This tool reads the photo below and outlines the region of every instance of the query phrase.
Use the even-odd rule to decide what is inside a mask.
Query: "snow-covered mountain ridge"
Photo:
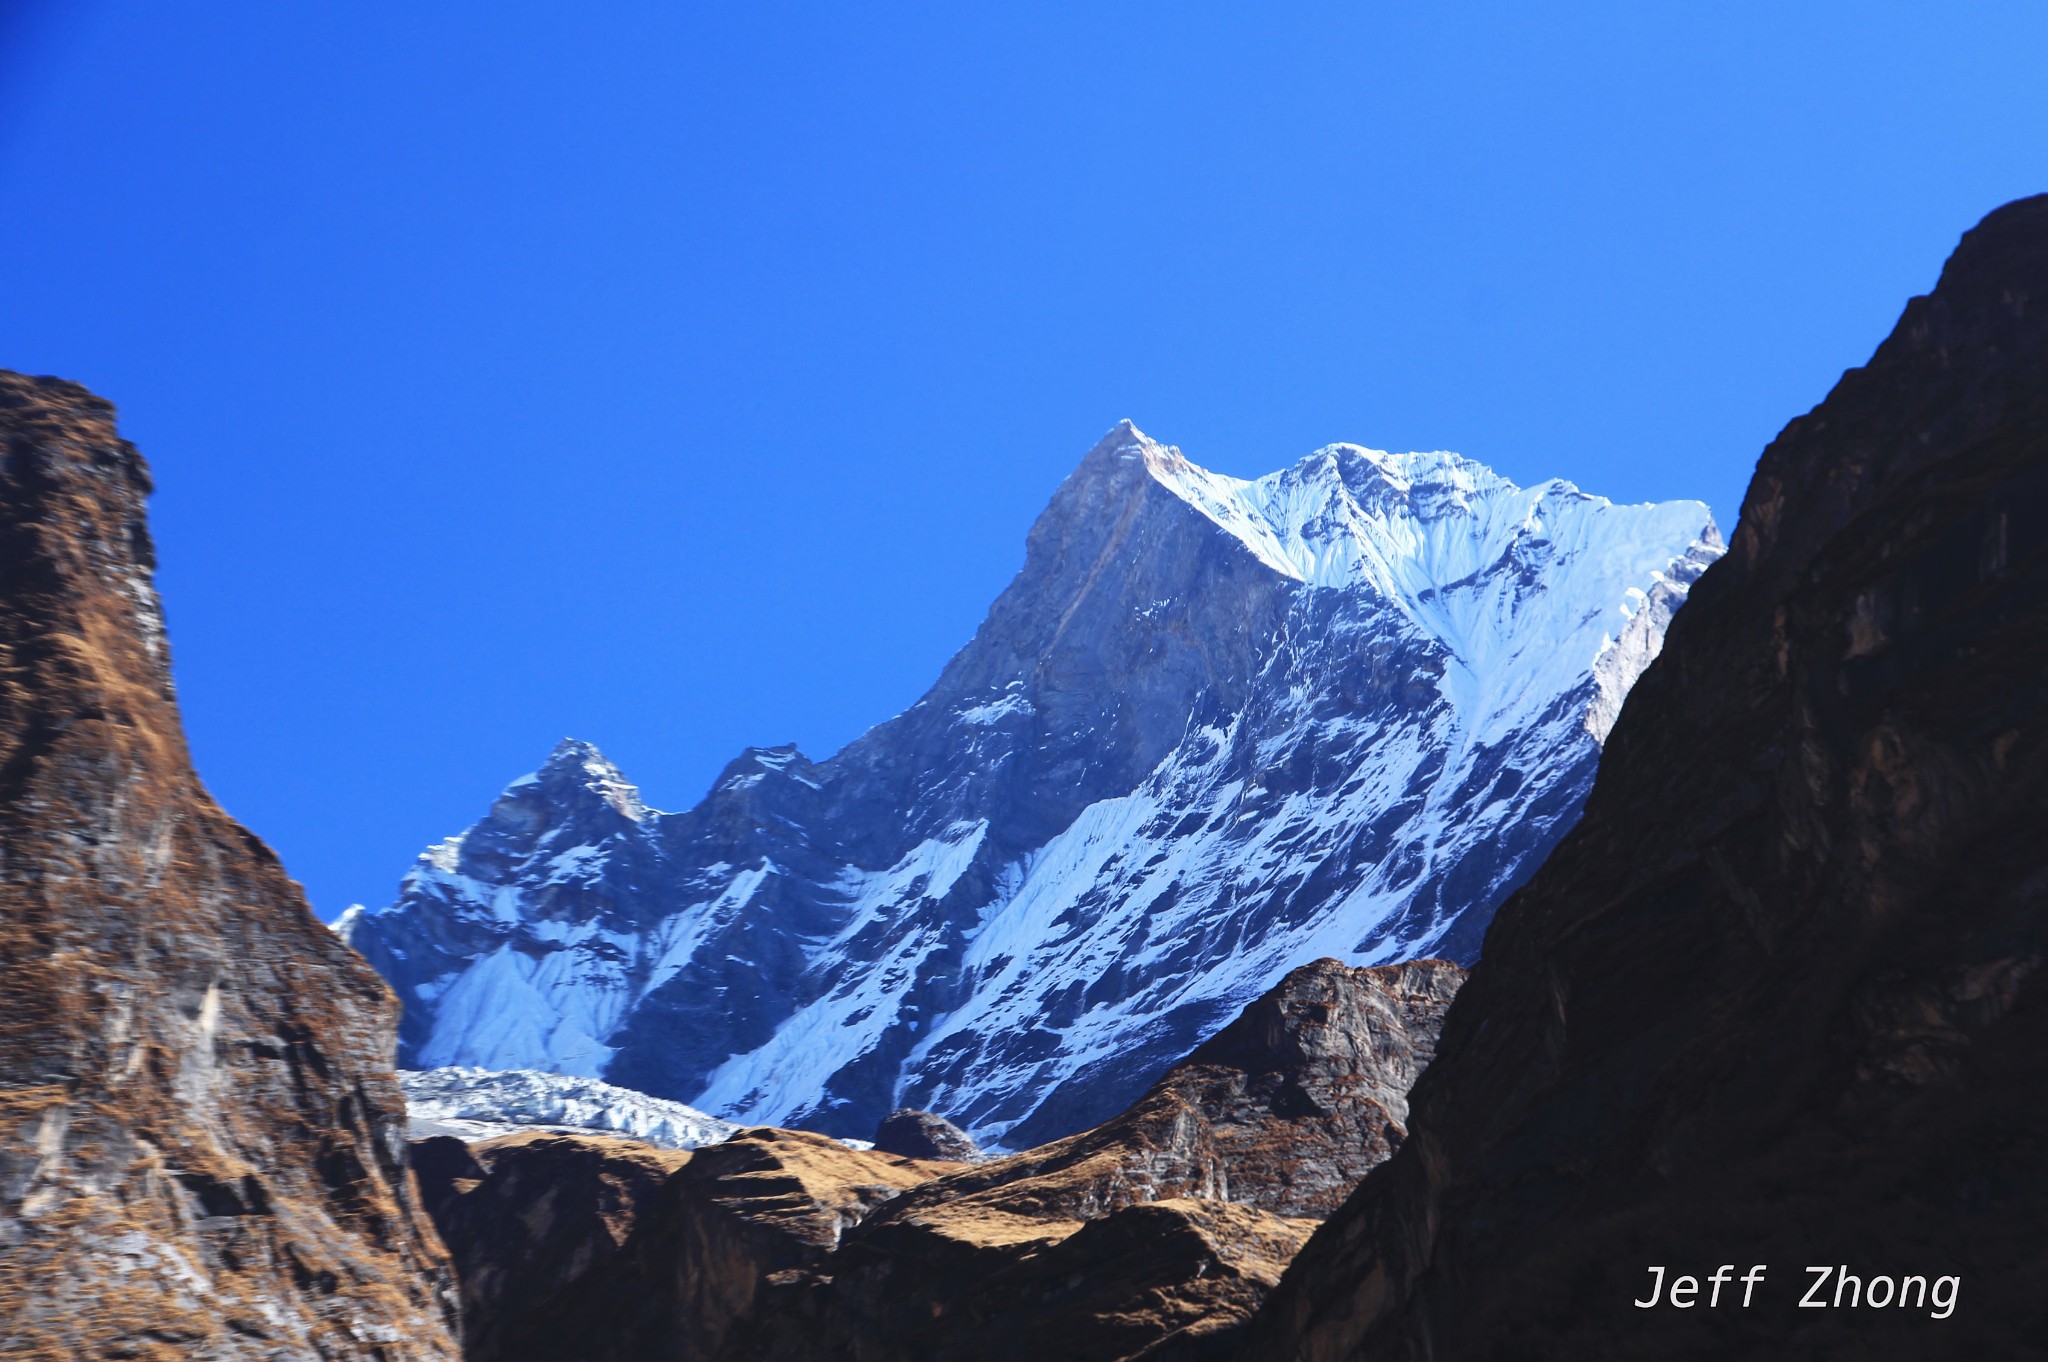
[[[982,1140],[1018,1147],[1102,1120],[1296,964],[1325,955],[1367,964],[1441,953],[1471,960],[1491,912],[1575,819],[1607,728],[1692,581],[1721,551],[1707,508],[1696,502],[1620,506],[1556,480],[1526,489],[1451,453],[1391,455],[1338,444],[1254,482],[1209,473],[1124,422],[1088,454],[1029,533],[1025,566],[924,699],[821,763],[790,748],[750,749],[692,810],[658,813],[593,747],[571,741],[502,793],[483,821],[423,854],[391,906],[353,918],[347,932],[407,1000],[402,1061],[595,1075],[734,1119],[866,1136],[885,1111],[910,1105],[950,1115]]]

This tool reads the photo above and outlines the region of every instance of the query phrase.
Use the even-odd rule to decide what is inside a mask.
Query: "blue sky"
[[[420,847],[465,825],[565,733],[596,741],[664,808],[691,804],[742,745],[796,740],[818,757],[913,701],[1019,565],[1028,524],[1088,444],[1124,415],[1213,468],[1252,476],[1333,440],[1464,451],[1525,482],[1556,475],[1622,500],[1701,496],[1729,523],[1761,446],[1869,351],[1967,227],[1996,204],[2048,186],[2048,6],[2029,4],[1091,5],[554,5],[0,4],[0,366],[78,378],[112,399],[158,474],[155,520],[179,683],[200,772],[229,809],[277,847],[329,918],[352,900],[385,901]]]

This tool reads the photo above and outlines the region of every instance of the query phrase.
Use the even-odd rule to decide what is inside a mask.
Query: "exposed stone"
[[[0,972],[8,996],[0,1017],[0,1356],[25,1359],[439,1359],[451,1357],[449,1270],[405,1171],[402,1102],[391,1065],[397,1007],[376,974],[316,920],[271,851],[217,807],[193,775],[174,697],[144,507],[151,480],[139,454],[116,434],[112,407],[71,383],[0,373]]]
[[[1931,296],[1911,300],[1891,338],[1763,453],[1727,557],[1704,576],[1616,723],[1581,824],[1493,923],[1482,962],[1449,1014],[1437,1060],[1414,1091],[1410,1139],[1313,1238],[1240,1346],[1251,1359],[2040,1357],[2048,1354],[2048,999],[2039,965],[2048,955],[2048,390],[2048,196],[2002,207],[1962,240]],[[1957,1309],[1940,1320],[1929,1305],[1800,1309],[1809,1265],[1843,1266],[1858,1279],[1959,1276]],[[1724,1263],[1769,1265],[1753,1307],[1636,1308],[1656,1266],[1703,1277]]]
[[[875,1150],[916,1158],[957,1161],[979,1161],[983,1155],[975,1142],[955,1124],[930,1112],[904,1108],[891,1112],[878,1126],[873,1142]]]
[[[471,1362],[539,1362],[556,1359],[904,1359],[1200,1358],[1256,1308],[1311,1229],[1364,1168],[1400,1143],[1407,1085],[1432,1052],[1435,1026],[1464,973],[1446,961],[1352,969],[1327,959],[1299,969],[1166,1077],[1131,1110],[1094,1131],[972,1167],[851,1149],[819,1135],[762,1129],[686,1154],[660,1154],[615,1141],[527,1135],[463,1148],[447,1139],[419,1143],[415,1157],[435,1215],[463,1271]]]
[[[690,1155],[633,1140],[533,1133],[509,1135],[472,1145],[445,1135],[414,1142],[411,1156],[425,1200],[458,1267],[464,1308],[464,1357],[471,1362],[508,1357],[571,1356],[588,1343],[550,1329],[564,1317],[563,1301],[630,1268],[622,1254],[648,1207]],[[629,1319],[603,1326],[624,1333]]]
[[[792,1280],[822,1266],[849,1228],[906,1188],[928,1179],[945,1166],[852,1149],[832,1139],[803,1132],[758,1129],[695,1151],[669,1151],[627,1140],[548,1134],[513,1135],[467,1147],[446,1137],[416,1143],[413,1156],[426,1197],[455,1257],[463,1285],[467,1362],[557,1362],[561,1359],[746,1358],[754,1355],[749,1339]]]
[[[1433,1051],[1436,1028],[1465,973],[1446,960],[1360,969],[1325,959],[1298,969],[1165,1076],[1127,1112],[1093,1130],[936,1179],[908,1192],[851,1234],[799,1316],[785,1316],[776,1358],[857,1345],[863,1358],[916,1359],[962,1356],[1113,1358],[1185,1347],[1249,1316],[1315,1220],[1335,1208],[1368,1168],[1387,1157],[1402,1140],[1406,1091]],[[1071,1340],[1071,1352],[1034,1352],[1056,1338]],[[1150,1238],[1157,1258],[1121,1246]]]

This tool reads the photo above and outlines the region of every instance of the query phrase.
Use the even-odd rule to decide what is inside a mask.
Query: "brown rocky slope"
[[[0,373],[0,981],[0,1354],[12,1359],[435,1359],[452,1357],[447,1261],[417,1204],[404,1161],[403,1107],[391,1067],[396,1005],[372,971],[317,922],[271,852],[221,811],[193,776],[174,700],[145,517],[149,475],[138,453],[116,434],[111,406],[71,383]]]
[[[2048,951],[2048,388],[2048,196],[2007,205],[1966,236],[1930,296],[1911,301],[1891,338],[1763,453],[1728,556],[1701,580],[1615,726],[1582,822],[1495,921],[1470,984],[1450,1011],[1437,1061],[1414,1091],[1411,1138],[1313,1238],[1239,1346],[1245,1359],[2036,1357],[2048,1352],[2048,995],[2038,968]],[[1643,1307],[1654,1266],[1703,1278],[1723,1264],[1768,1266],[1755,1302]],[[1881,1275],[1896,1298],[1910,1275],[1960,1277],[1955,1311],[1853,1302]],[[1849,1271],[1856,1297],[1830,1271],[1817,1308],[1800,1308],[1813,1265]]]
[[[621,1142],[522,1135],[466,1148],[451,1139],[421,1142],[414,1153],[429,1202],[462,1271],[470,1362],[625,1362],[629,1359],[1047,1359],[1196,1358],[1255,1309],[1320,1215],[1335,1207],[1358,1174],[1401,1142],[1407,1088],[1432,1052],[1437,1026],[1464,973],[1445,961],[1355,970],[1327,960],[1300,968],[1166,1076],[1131,1109],[1103,1126],[1031,1151],[979,1164],[929,1162],[852,1149],[804,1132],[760,1130],[684,1155]]]
[[[469,1362],[630,1362],[634,1359],[748,1358],[755,1355],[747,1339],[787,1292],[788,1277],[826,1261],[848,1228],[899,1193],[953,1166],[855,1150],[810,1132],[756,1129],[692,1152],[664,1150],[629,1140],[562,1134],[511,1134],[470,1146],[446,1135],[416,1143],[413,1156],[427,1201],[459,1268],[464,1306],[464,1353]]]

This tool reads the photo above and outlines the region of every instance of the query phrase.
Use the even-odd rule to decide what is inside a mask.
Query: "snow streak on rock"
[[[1208,472],[1123,423],[1089,453],[1030,532],[1025,567],[924,699],[819,764],[790,747],[749,750],[694,810],[659,814],[590,745],[566,741],[537,773],[512,783],[479,824],[422,855],[393,906],[353,917],[348,934],[407,1000],[403,1059],[603,1077],[735,1119],[865,1136],[888,1110],[915,1106],[954,1118],[982,1141],[1017,1148],[1104,1120],[1294,966],[1325,955],[1361,965],[1438,954],[1471,961],[1492,912],[1575,820],[1607,729],[1691,583],[1722,549],[1706,507],[1694,501],[1623,507],[1556,480],[1526,489],[1452,453],[1388,454],[1340,444],[1249,483]]]

